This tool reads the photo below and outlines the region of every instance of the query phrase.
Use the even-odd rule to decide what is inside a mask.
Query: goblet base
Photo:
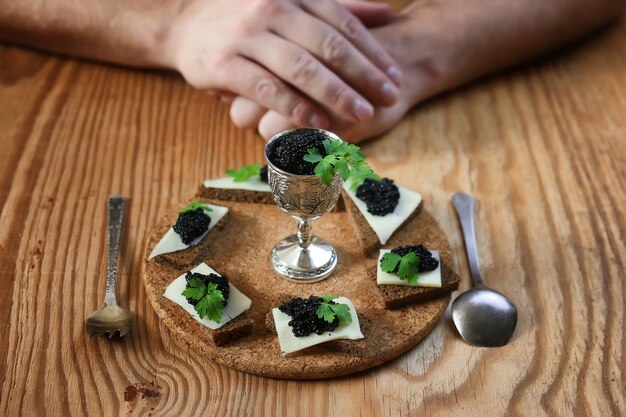
[[[274,270],[283,277],[291,281],[302,283],[312,283],[320,281],[328,277],[334,270],[337,264],[338,259],[335,249],[327,242],[317,237],[312,237],[309,246],[305,248],[300,247],[297,235],[291,235],[277,243],[272,250],[270,258]]]

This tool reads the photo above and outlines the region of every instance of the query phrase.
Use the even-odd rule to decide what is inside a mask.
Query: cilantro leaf
[[[323,319],[328,322],[332,323],[336,317],[341,321],[348,322],[352,322],[352,319],[348,305],[344,304],[337,304],[330,302],[338,297],[336,296],[322,296],[323,301],[320,305],[316,311],[318,318]]]
[[[353,178],[353,189],[362,184],[366,178],[372,178],[380,180],[373,171],[371,167],[365,161],[366,158],[357,145],[350,144],[339,139],[325,139],[322,143],[327,156],[322,157],[318,149],[314,148],[308,149],[308,153],[304,156],[304,160],[311,163],[316,163],[315,173],[325,185],[330,185],[335,174],[339,174],[344,181]]]
[[[218,323],[221,321],[224,302],[224,297],[222,291],[220,291],[215,283],[210,283],[206,284],[199,278],[192,278],[187,284],[182,293],[184,297],[198,301],[194,307],[200,319],[208,318],[208,320]]]
[[[335,314],[329,303],[323,302],[320,306],[316,311],[318,318],[323,319],[328,322],[330,323],[334,321],[335,315]]]
[[[339,319],[341,321],[348,322],[352,322],[352,319],[351,314],[349,308],[346,304],[333,304],[335,305],[331,305],[331,307]]]
[[[309,153],[304,156],[304,160],[308,162],[313,163],[319,162],[323,159],[317,148],[311,148],[306,151]]]
[[[319,162],[314,171],[317,176],[320,177],[322,182],[327,185],[331,185],[330,184],[334,175],[334,167],[324,159]]]
[[[389,252],[384,254],[380,262],[382,271],[390,273],[394,272],[397,266],[400,262],[402,258],[401,256],[392,252]]]
[[[335,165],[335,169],[339,174],[341,176],[342,180],[346,181],[350,176],[350,169],[348,163],[345,159],[341,159],[337,161]]]
[[[197,301],[201,299],[206,293],[206,286],[202,280],[198,278],[192,278],[188,283],[182,294],[185,298],[190,298]]]
[[[181,214],[189,211],[193,211],[199,208],[203,209],[204,211],[208,213],[214,211],[203,202],[201,201],[194,201],[187,206],[182,210],[178,213]]]
[[[414,252],[409,252],[401,258],[400,262],[400,266],[397,274],[400,279],[407,281],[411,284],[416,284],[418,279],[418,269],[420,258]]]
[[[226,169],[226,175],[233,178],[233,182],[243,182],[255,176],[260,176],[260,163],[253,164],[247,165],[237,169]]]

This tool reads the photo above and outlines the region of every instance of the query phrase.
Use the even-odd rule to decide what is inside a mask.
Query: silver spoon
[[[464,340],[474,345],[490,347],[502,346],[508,343],[515,329],[517,321],[517,310],[511,301],[504,295],[494,290],[487,288],[483,283],[480,272],[474,225],[474,197],[463,193],[456,193],[452,198],[452,202],[457,212],[462,228],[471,275],[474,283],[474,287],[456,298],[451,306],[453,322]]]
[[[106,333],[110,339],[118,331],[120,337],[124,336],[130,329],[131,321],[131,313],[126,309],[118,305],[116,298],[116,280],[119,246],[124,213],[125,200],[122,196],[112,197],[108,198],[108,234],[107,232],[108,250],[107,281],[105,297],[105,305],[93,313],[87,318],[85,326],[87,333],[91,336],[95,335],[104,336]]]

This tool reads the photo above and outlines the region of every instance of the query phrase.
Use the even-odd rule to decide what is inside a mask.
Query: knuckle
[[[252,0],[250,9],[258,18],[258,14],[274,16],[282,13],[286,11],[286,4],[281,0]]]
[[[299,56],[294,63],[292,77],[294,82],[298,84],[304,84],[308,82],[316,76],[318,71],[318,67],[312,58],[307,56]]]
[[[341,28],[346,35],[351,38],[358,38],[361,34],[361,26],[358,21],[354,16],[350,16],[345,18],[341,24]]]
[[[255,35],[256,29],[253,18],[246,16],[234,23],[232,29],[233,38],[236,39],[239,37],[249,37]]]
[[[341,87],[333,89],[329,92],[330,103],[331,102],[333,106],[337,108],[337,107],[342,108],[346,105],[349,99],[349,92],[344,88]]]
[[[305,124],[307,119],[306,116],[308,112],[308,105],[303,101],[299,101],[293,107],[291,112],[291,116],[292,120],[296,121],[301,124]]]
[[[335,64],[339,63],[344,59],[347,52],[348,45],[346,41],[342,37],[335,33],[333,33],[327,37],[322,47],[323,48],[322,52],[325,60],[331,64]]]
[[[275,80],[264,78],[257,82],[255,88],[256,94],[259,99],[262,103],[273,103],[278,95],[278,91],[279,89],[278,84]]]

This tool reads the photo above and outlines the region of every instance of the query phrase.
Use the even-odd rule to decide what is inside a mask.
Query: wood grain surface
[[[331,380],[302,382],[266,379],[231,370],[177,347],[149,304],[142,284],[140,267],[148,233],[160,217],[196,189],[201,179],[221,175],[226,168],[260,160],[263,143],[255,134],[232,127],[226,106],[202,92],[191,89],[177,76],[131,70],[55,57],[4,45],[0,49],[0,416],[55,416],[144,415],[165,416],[503,416],[624,416],[625,394],[624,270],[626,265],[626,21],[622,21],[559,54],[456,91],[419,106],[388,134],[363,146],[379,172],[423,193],[426,207],[437,219],[449,237],[464,291],[470,284],[458,226],[449,202],[450,195],[463,189],[481,200],[476,219],[484,281],[510,297],[519,306],[519,323],[511,344],[495,350],[465,345],[445,318],[417,348],[391,362],[367,372]],[[121,193],[131,198],[122,250],[120,300],[137,314],[134,330],[122,340],[88,339],[83,331],[84,318],[101,304],[104,292],[106,196]],[[130,385],[154,382],[153,389],[132,400]]]

